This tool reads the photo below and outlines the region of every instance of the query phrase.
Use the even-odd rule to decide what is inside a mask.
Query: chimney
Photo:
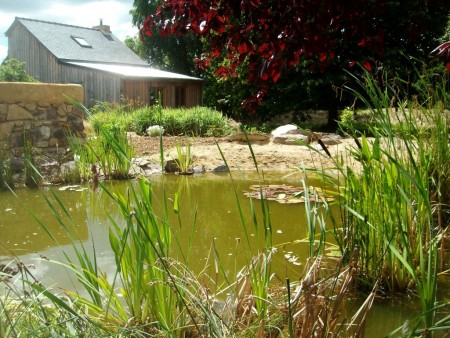
[[[98,29],[104,33],[102,34],[111,34],[110,26],[108,25],[103,25],[103,21],[104,20],[100,19],[100,25],[92,27],[95,29]]]

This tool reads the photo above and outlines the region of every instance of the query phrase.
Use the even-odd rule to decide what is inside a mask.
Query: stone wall
[[[37,83],[16,83],[0,82],[0,150],[9,152],[15,157],[21,157],[23,153],[24,137],[30,137],[33,149],[37,154],[50,155],[63,151],[68,147],[67,136],[68,132],[84,138],[83,113],[69,102],[67,97],[83,103],[83,87],[79,85],[72,85]]]
[[[290,112],[273,117],[269,122],[274,125],[283,125],[292,123],[297,124],[301,126],[307,124],[316,127],[326,126],[328,124],[328,120],[329,112],[326,110],[304,110],[306,111]]]

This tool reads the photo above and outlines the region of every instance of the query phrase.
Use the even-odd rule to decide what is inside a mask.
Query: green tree
[[[36,80],[31,76],[27,74],[25,69],[26,63],[18,60],[14,58],[10,58],[5,60],[0,66],[0,81],[9,82],[36,82]]]
[[[175,35],[167,36],[160,33],[159,29],[155,27],[152,36],[145,34],[141,34],[141,36],[127,39],[126,42],[127,46],[137,53],[140,57],[147,61],[153,67],[165,70],[198,77],[200,73],[196,68],[194,60],[202,54],[203,45],[199,37],[192,35]],[[133,4],[133,8],[130,12],[132,16],[133,24],[140,29],[146,17],[155,13],[158,7],[162,4],[163,0],[148,0],[150,1],[135,0]]]

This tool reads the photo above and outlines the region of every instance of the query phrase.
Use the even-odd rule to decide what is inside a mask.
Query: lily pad
[[[283,184],[281,185],[252,185],[249,187],[249,191],[244,191],[244,195],[251,198],[258,199],[264,199],[270,201],[275,201],[282,204],[290,204],[305,203],[305,190],[301,187],[297,187]],[[308,196],[310,201],[320,202],[329,201],[333,199],[329,196],[328,196],[319,188],[313,187],[309,187],[309,192]]]

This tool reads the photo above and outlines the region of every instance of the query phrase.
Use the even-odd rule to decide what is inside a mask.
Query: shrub
[[[11,82],[37,82],[34,78],[26,73],[25,67],[26,63],[18,61],[17,59],[12,58],[4,61],[0,66],[0,81]]]

